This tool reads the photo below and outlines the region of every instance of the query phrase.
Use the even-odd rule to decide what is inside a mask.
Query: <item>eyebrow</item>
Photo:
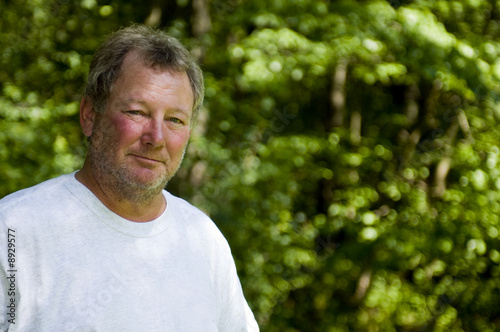
[[[120,104],[125,105],[127,105],[131,103],[135,103],[139,104],[143,106],[147,106],[147,104],[144,100],[133,98],[127,98],[120,102]],[[187,116],[190,116],[188,111],[184,109],[180,108],[173,108],[168,110],[181,113],[183,113]]]

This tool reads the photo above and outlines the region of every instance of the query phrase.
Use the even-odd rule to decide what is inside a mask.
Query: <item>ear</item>
[[[80,122],[82,130],[85,136],[90,137],[92,134],[96,116],[96,113],[93,108],[92,102],[88,99],[84,97],[81,101],[80,108]]]

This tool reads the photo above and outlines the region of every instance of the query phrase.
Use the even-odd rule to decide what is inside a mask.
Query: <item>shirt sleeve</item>
[[[258,332],[259,328],[254,316],[244,296],[242,288],[237,273],[233,257],[229,254],[227,258],[225,269],[225,277],[220,285],[222,288],[220,294],[222,296],[221,301],[221,310],[219,324],[219,331],[244,332]]]
[[[11,324],[15,324],[17,321],[16,313],[17,309],[17,305],[19,297],[16,288],[16,280],[17,276],[15,262],[15,239],[15,232],[6,226],[6,221],[2,214],[0,213],[0,278],[0,331],[8,331]],[[11,262],[11,267],[9,267],[9,261]]]
[[[3,265],[1,266],[0,267],[0,308],[0,331],[6,331],[8,330],[8,326],[7,305],[7,281],[6,279],[7,277],[5,273]],[[2,253],[4,257],[6,255],[5,254],[2,249]],[[2,243],[4,243],[3,240]]]

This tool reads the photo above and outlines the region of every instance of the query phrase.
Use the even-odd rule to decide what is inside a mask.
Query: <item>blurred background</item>
[[[206,76],[206,102],[181,170],[167,188],[200,208],[212,217],[231,245],[246,296],[263,331],[500,331],[500,147],[500,0],[431,1],[309,0],[81,0],[0,0],[0,197],[81,167],[86,148],[78,120],[79,99],[93,52],[110,32],[134,22],[160,27],[183,42],[199,60]]]

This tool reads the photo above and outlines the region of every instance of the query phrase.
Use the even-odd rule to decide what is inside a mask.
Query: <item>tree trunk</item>
[[[346,99],[345,94],[345,85],[347,77],[347,60],[341,59],[337,64],[335,71],[332,77],[332,88],[330,92],[330,101],[332,112],[331,117],[327,123],[327,131],[333,127],[338,127],[342,126],[344,122],[345,102]]]

